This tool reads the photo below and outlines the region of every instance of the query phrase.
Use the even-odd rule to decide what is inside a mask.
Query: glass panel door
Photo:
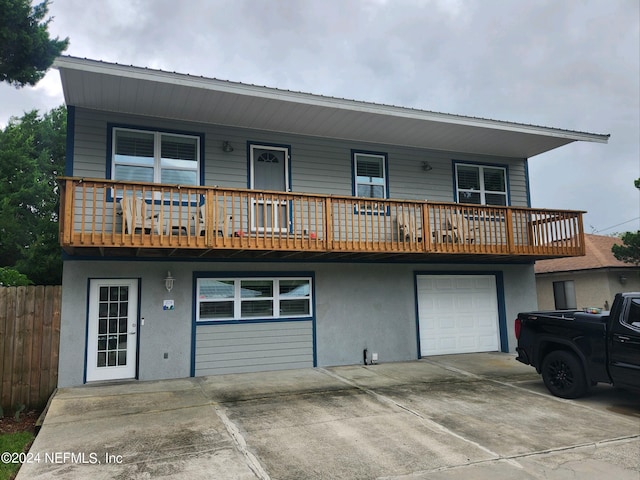
[[[89,299],[89,318],[88,322],[86,380],[93,381],[132,378],[136,377],[137,325],[138,295],[137,280],[107,279],[103,280],[91,280]]]

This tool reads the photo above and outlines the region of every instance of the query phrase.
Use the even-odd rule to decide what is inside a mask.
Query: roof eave
[[[206,93],[210,97],[223,94],[231,95],[235,98],[260,99],[267,101],[285,102],[294,108],[297,106],[318,112],[330,110],[340,116],[355,115],[370,115],[382,119],[386,122],[407,123],[413,122],[426,127],[437,124],[444,128],[448,125],[453,129],[487,130],[497,134],[502,131],[506,135],[524,135],[531,139],[539,137],[538,145],[530,145],[522,155],[517,155],[518,152],[506,152],[505,155],[531,157],[575,141],[608,143],[609,135],[575,131],[482,118],[440,113],[396,106],[371,103],[259,86],[151,69],[103,62],[66,56],[55,59],[54,67],[60,70],[67,104],[74,104],[63,74],[65,70],[136,80],[148,84],[170,85]],[[157,115],[166,118],[174,118],[172,112],[157,111]],[[100,106],[104,110],[109,110],[109,104]]]

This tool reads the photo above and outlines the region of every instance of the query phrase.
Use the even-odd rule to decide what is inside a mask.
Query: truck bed
[[[592,314],[579,311],[551,311],[549,312],[532,312],[520,314],[519,318],[522,323],[521,334],[517,351],[518,355],[517,360],[523,363],[531,365],[540,373],[543,359],[547,352],[564,345],[577,347],[577,354],[581,356],[586,368],[586,372],[590,380],[594,382],[609,382],[609,377],[606,367],[606,332],[608,317],[608,312],[600,314]]]
[[[588,391],[589,386],[601,382],[632,389],[640,389],[640,293],[635,292],[616,293],[610,312],[592,313],[575,310],[525,312],[518,315],[514,325],[518,341],[517,360],[534,367],[542,376],[545,384],[552,394],[565,398],[576,398]]]

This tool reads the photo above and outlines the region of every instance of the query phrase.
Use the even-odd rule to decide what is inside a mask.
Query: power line
[[[640,219],[640,217],[637,217],[632,219],[615,225],[602,229],[598,230],[594,230],[593,234],[594,233],[600,233],[614,228],[619,226],[627,224]]]

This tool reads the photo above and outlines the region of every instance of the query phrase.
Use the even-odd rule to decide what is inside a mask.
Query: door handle
[[[625,341],[629,341],[630,339],[630,337],[620,335],[616,335],[618,336],[615,336],[615,339],[619,341],[624,343]]]

